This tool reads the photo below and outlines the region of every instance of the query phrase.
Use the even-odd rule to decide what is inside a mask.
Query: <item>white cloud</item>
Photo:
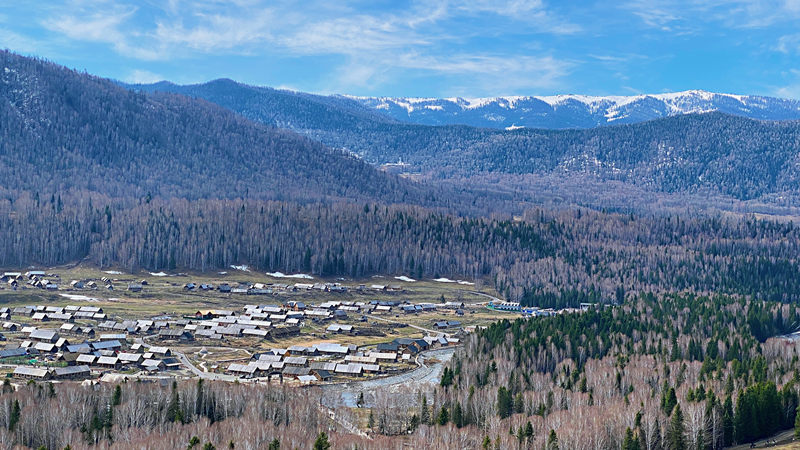
[[[224,50],[239,50],[244,51],[252,45],[269,41],[273,38],[270,32],[271,25],[278,20],[270,10],[261,10],[243,15],[203,14],[199,13],[194,16],[202,24],[192,27],[186,27],[181,19],[172,22],[160,21],[156,24],[156,28],[151,37],[164,48],[187,48],[204,52],[218,52]]]
[[[134,69],[123,81],[128,83],[135,84],[146,84],[153,83],[164,80],[164,77],[155,73],[146,70]]]
[[[793,80],[788,84],[774,89],[773,94],[778,97],[786,98],[790,98],[800,100],[800,70],[793,69],[790,70],[788,76]]]
[[[40,53],[44,51],[45,44],[37,40],[6,29],[0,28],[0,48],[10,49],[17,52],[26,53]]]
[[[121,28],[136,12],[138,8],[110,5],[103,1],[86,3],[80,2],[86,6],[68,10],[43,20],[42,25],[47,29],[59,33],[72,40],[102,43],[109,44],[118,53],[124,56],[145,60],[153,60],[162,59],[164,55],[156,48],[138,45],[131,43],[141,37],[140,33],[135,31],[126,31]]]
[[[358,51],[428,45],[434,41],[462,38],[480,31],[480,29],[461,30],[456,27],[440,26],[445,22],[459,16],[490,13],[518,21],[531,21],[531,33],[573,33],[581,28],[551,15],[541,0],[454,0],[450,2],[415,2],[411,7],[379,12],[361,13],[356,8],[315,0],[299,4],[293,1],[271,2],[241,0],[237,2],[219,2],[212,0],[193,2],[171,0],[160,7],[150,3],[147,10],[137,2],[110,2],[106,0],[72,0],[43,21],[44,26],[73,40],[106,43],[125,56],[148,60],[183,56],[186,50],[207,53],[222,51],[248,53],[255,47],[267,45],[282,46],[289,51],[304,54],[322,53],[349,54]]]
[[[533,25],[543,32],[559,34],[570,34],[579,32],[582,28],[578,25],[552,14],[542,0],[456,0],[452,2],[452,7],[456,13],[465,13],[473,15],[479,15],[488,13],[506,17]]]
[[[541,0],[452,0],[448,2],[412,1],[411,6],[377,10],[359,8],[351,4],[313,0],[300,4],[292,0],[265,1],[245,0],[226,2],[216,0],[152,2],[112,2],[108,0],[67,0],[67,4],[51,9],[41,25],[69,40],[105,44],[124,57],[147,61],[189,58],[212,54],[286,57],[323,56],[341,57],[347,63],[334,70],[335,82],[340,88],[375,86],[391,81],[395,69],[450,75],[472,75],[484,77],[495,83],[504,75],[524,86],[550,86],[566,74],[572,64],[558,60],[540,48],[519,50],[502,55],[485,50],[453,53],[452,48],[468,48],[465,44],[496,32],[503,24],[524,22],[531,34],[562,34],[579,32],[580,27],[554,15]],[[470,19],[488,14],[495,16],[491,31]],[[143,80],[151,73],[130,74]]]
[[[785,35],[780,37],[777,44],[774,49],[782,53],[796,53],[800,52],[800,34],[791,34],[789,35]]]
[[[510,56],[485,54],[429,55],[419,53],[407,52],[376,60],[354,57],[336,73],[329,86],[325,88],[325,92],[346,92],[354,86],[369,89],[381,86],[400,72],[413,77],[422,77],[436,75],[451,81],[443,91],[444,96],[468,96],[501,95],[564,87],[564,80],[569,74],[575,63],[560,60],[551,56]]]
[[[766,28],[781,22],[787,23],[800,18],[800,0],[785,0],[781,1],[769,0],[631,0],[619,6],[640,18],[645,25],[667,31],[675,31],[686,32],[687,28],[692,29],[704,24],[713,23],[732,29],[755,28]]]
[[[677,12],[673,12],[671,7],[668,5],[659,6],[659,2],[654,2],[650,0],[635,0],[623,5],[623,8],[629,10],[643,21],[645,25],[667,31],[671,30],[671,24],[680,18]]]

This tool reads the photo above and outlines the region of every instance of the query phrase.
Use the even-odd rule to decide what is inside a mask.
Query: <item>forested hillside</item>
[[[521,129],[512,131],[455,126],[435,127],[391,122],[385,117],[378,117],[346,98],[330,98],[252,87],[223,80],[185,87],[163,84],[134,87],[142,90],[179,92],[207,99],[257,121],[294,130],[333,147],[357,153],[373,164],[404,162],[406,171],[435,179],[458,179],[486,174],[554,176],[576,176],[602,182],[616,181],[655,192],[686,193],[706,192],[742,200],[762,198],[769,202],[779,195],[797,196],[800,173],[796,164],[800,141],[800,125],[796,122],[765,122],[717,113],[685,115],[636,124],[581,130],[549,130]]]
[[[0,265],[57,264],[86,259],[101,266],[157,270],[212,270],[244,263],[263,270],[304,271],[321,276],[363,277],[375,274],[405,274],[415,277],[452,277],[491,281],[503,296],[536,306],[562,306],[623,300],[625,293],[687,291],[758,295],[778,301],[794,300],[798,294],[798,229],[791,223],[713,218],[642,217],[581,211],[551,212],[533,209],[511,221],[508,215],[490,218],[487,213],[516,197],[433,188],[381,173],[360,161],[288,132],[257,124],[204,101],[171,94],[146,94],[127,91],[110,82],[7,52],[2,54],[3,142],[0,171]],[[593,131],[505,133],[467,128],[438,128],[383,124],[405,148],[445,146],[465,136],[499,141],[497,147],[436,153],[436,159],[416,151],[417,162],[433,166],[450,160],[452,174],[488,169],[501,171],[556,170],[564,152],[585,151],[587,140],[633,169],[647,167],[655,154],[667,155],[670,161],[687,162],[677,148],[701,145],[703,130],[716,127],[721,140],[731,141],[730,148],[712,140],[706,152],[694,148],[692,157],[725,173],[713,183],[743,197],[758,195],[765,184],[782,188],[793,175],[787,133],[799,128],[793,124],[765,124],[723,116],[703,115]],[[677,189],[695,179],[678,177],[663,163],[661,184]],[[518,140],[521,150],[492,158],[510,137]],[[654,143],[665,134],[676,140],[669,151]],[[543,145],[534,159],[522,151],[533,142]],[[723,161],[713,158],[725,151],[740,153]],[[435,211],[414,205],[449,206]],[[783,175],[770,178],[766,172],[782,170]],[[473,217],[459,217],[466,209],[476,213]],[[713,179],[704,171],[696,180]]]
[[[343,276],[361,278],[376,274],[407,275],[416,278],[450,277],[491,282],[506,298],[544,307],[576,306],[582,302],[619,302],[636,292],[722,292],[752,295],[777,301],[800,301],[800,228],[790,223],[714,218],[642,217],[586,211],[549,212],[535,209],[516,221],[462,217],[411,206],[388,206],[371,203],[319,203],[300,205],[294,203],[232,200],[156,200],[123,207],[100,197],[52,196],[43,199],[27,193],[10,201],[8,194],[0,197],[0,267],[19,267],[34,263],[52,265],[85,259],[102,267],[118,267],[127,270],[216,270],[243,263],[262,271],[305,272],[324,277]]]
[[[254,123],[211,103],[171,94],[147,95],[130,91],[106,80],[75,72],[53,64],[3,51],[0,55],[0,143],[0,186],[10,190],[50,193],[69,190],[87,190],[118,198],[143,198],[149,195],[188,198],[232,198],[239,197],[279,199],[361,198],[388,201],[415,201],[423,198],[422,189],[412,183],[381,173],[359,160],[288,131]]]
[[[363,122],[398,123],[397,121],[378,113],[356,101],[341,97],[326,97],[298,92],[251,86],[228,79],[219,79],[207,83],[190,85],[179,85],[167,82],[163,82],[152,84],[122,85],[139,92],[170,92],[203,99],[235,111],[248,118],[277,127],[298,130],[313,130],[321,127],[339,130],[357,130]]]
[[[540,448],[557,440],[560,448],[687,449],[719,449],[736,443],[745,444],[795,425],[800,377],[797,346],[773,337],[798,329],[798,307],[722,296],[706,297],[683,295],[654,296],[646,293],[621,306],[547,318],[499,322],[471,337],[460,354],[454,358],[437,394],[437,407],[427,415],[440,419],[445,409],[445,420],[432,419],[440,425],[455,426],[478,442],[482,436],[507,448]]]

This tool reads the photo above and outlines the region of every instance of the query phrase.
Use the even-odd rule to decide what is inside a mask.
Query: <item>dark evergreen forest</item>
[[[39,196],[26,193],[10,201],[8,194],[0,197],[0,266],[19,267],[34,263],[50,265],[86,260],[103,267],[119,267],[128,270],[218,270],[233,264],[247,264],[264,271],[306,272],[325,277],[364,277],[374,274],[403,274],[418,278],[450,277],[492,282],[501,294],[527,304],[546,307],[578,306],[581,302],[619,303],[637,292],[725,292],[784,302],[799,300],[800,286],[800,228],[791,223],[700,217],[691,219],[669,216],[644,217],[587,211],[550,212],[536,209],[514,220],[462,217],[413,206],[388,206],[372,203],[316,203],[304,204],[247,200],[143,200],[136,204],[121,206],[108,199],[89,196]]]

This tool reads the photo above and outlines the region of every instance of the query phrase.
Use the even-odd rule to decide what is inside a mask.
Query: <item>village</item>
[[[488,294],[464,295],[460,290],[429,283],[418,291],[407,284],[347,284],[336,282],[254,282],[255,275],[243,274],[244,280],[219,281],[222,273],[208,281],[186,276],[168,278],[161,274],[148,274],[140,278],[122,277],[120,273],[93,273],[89,276],[67,278],[87,273],[60,273],[56,271],[34,270],[2,273],[0,292],[4,306],[0,307],[1,340],[0,369],[13,379],[117,381],[124,379],[202,378],[227,381],[292,383],[303,385],[387,376],[417,368],[417,356],[429,350],[457,346],[466,334],[502,315],[486,307]],[[25,300],[48,300],[34,303]],[[446,300],[445,293],[454,293]]]

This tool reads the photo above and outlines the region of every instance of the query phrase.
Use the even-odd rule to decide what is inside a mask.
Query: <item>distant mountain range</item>
[[[366,100],[340,96],[321,96],[245,85],[228,80],[217,80],[205,84],[182,86],[164,83],[156,85],[133,86],[135,90],[154,92],[164,90],[202,98],[233,110],[252,120],[280,127],[286,127],[332,147],[353,153],[373,164],[423,179],[441,179],[493,188],[510,188],[515,192],[528,190],[529,195],[537,197],[542,186],[574,199],[576,192],[603,193],[595,204],[630,189],[661,193],[722,196],[735,200],[754,200],[794,204],[795,195],[799,193],[800,121],[761,121],[720,112],[708,112],[712,105],[753,105],[749,112],[762,118],[771,110],[772,117],[789,117],[792,101],[754,97],[736,97],[696,92],[655,97],[615,99],[620,125],[580,129],[554,130],[527,128],[509,130],[459,125],[432,126],[407,123],[386,115]],[[595,114],[604,117],[611,108],[612,100],[595,100],[566,97],[552,104],[589,110],[595,104]],[[666,117],[635,124],[623,124],[633,119],[626,112],[649,102],[659,105]],[[466,103],[458,108],[503,108],[498,101]],[[555,185],[564,179],[578,180],[562,188]],[[770,109],[762,106],[771,103],[784,106]],[[522,109],[523,100],[519,100],[512,109]]]
[[[673,93],[629,96],[607,96],[603,97],[578,95],[496,97],[492,98],[443,98],[346,97],[391,118],[400,121],[428,125],[447,125],[460,124],[478,127],[512,129],[521,127],[557,129],[576,128],[589,128],[606,125],[635,123],[672,116],[716,111],[731,115],[764,120],[800,120],[800,101],[767,97],[715,93],[698,90]]]
[[[399,121],[357,99],[339,96],[322,96],[250,86],[223,79],[190,87],[164,83],[124,88],[116,83],[39,60],[0,51],[0,190],[37,192],[90,191],[116,198],[145,198],[148,194],[184,198],[253,198],[287,200],[340,199],[453,207],[485,210],[505,201],[519,205],[547,197],[566,203],[591,206],[638,207],[643,198],[693,196],[702,204],[708,196],[733,204],[744,201],[794,208],[800,207],[800,121],[760,121],[719,112],[679,114],[691,110],[689,98],[697,99],[694,108],[705,111],[700,94],[653,97],[644,101],[672,102],[674,115],[636,124],[565,130],[523,128],[510,130],[458,125],[428,126]],[[759,103],[754,98],[720,97],[742,105]],[[597,104],[589,100],[566,99],[564,103]],[[375,165],[403,176],[399,177],[376,170]],[[618,109],[634,103],[617,100]],[[723,102],[710,93],[705,101]],[[415,183],[403,177],[436,183]]]
[[[509,130],[521,128],[557,129],[592,128],[600,126],[630,124],[680,115],[714,112],[760,120],[778,121],[789,120],[800,120],[800,101],[772,97],[726,94],[695,90],[673,93],[627,96],[589,96],[581,95],[525,96],[477,98],[362,97],[342,95],[324,96],[306,93],[245,85],[228,79],[219,79],[207,83],[191,85],[177,85],[167,82],[126,86],[145,91],[164,91],[202,97],[219,104],[226,104],[247,116],[280,127],[294,129],[318,129],[320,122],[345,126],[353,125],[355,120],[367,119],[384,123],[396,122],[435,126],[456,125]],[[250,92],[250,97],[241,97],[242,90]]]

